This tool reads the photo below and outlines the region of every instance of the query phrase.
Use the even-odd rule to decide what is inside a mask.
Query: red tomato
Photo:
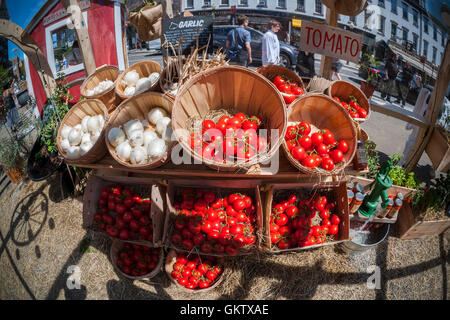
[[[319,216],[321,217],[319,218],[325,219],[329,219],[330,217],[330,211],[327,209],[323,209],[325,210],[321,210]]]
[[[294,194],[290,195],[288,198],[288,202],[291,204],[294,204],[295,203],[297,199],[296,195],[292,195]]]
[[[366,118],[368,113],[367,112],[364,108],[360,107],[358,110],[358,117],[361,118]]]
[[[335,165],[333,160],[329,158],[327,158],[322,160],[321,167],[326,170],[330,171],[334,169]]]
[[[276,233],[271,233],[271,243],[274,244],[278,242],[281,238],[281,234],[278,232],[274,232]]]
[[[321,133],[317,132],[316,132],[311,135],[311,137],[312,145],[316,147],[323,143],[323,137]]]
[[[193,249],[194,245],[193,241],[189,239],[186,239],[181,242],[181,246],[182,246],[184,250],[189,251],[191,251]]]
[[[274,84],[277,88],[282,85],[286,82],[286,80],[280,76],[276,76],[273,81]]]
[[[280,226],[281,226],[285,225],[288,221],[288,219],[286,215],[284,214],[279,214],[278,217],[275,218],[275,223]]]
[[[302,160],[301,163],[304,166],[308,168],[312,168],[316,167],[316,160],[314,156],[308,156]]]
[[[296,146],[291,149],[291,153],[294,158],[299,161],[301,161],[307,157],[307,153],[305,152],[304,148],[300,147],[301,146]]]
[[[225,248],[225,252],[229,255],[233,256],[237,254],[238,253],[238,249],[236,248],[232,245],[227,245]]]
[[[311,131],[311,127],[309,123],[305,121],[303,121],[298,124],[299,132],[300,134],[305,135],[309,135],[309,134]]]
[[[338,234],[339,229],[338,226],[339,225],[332,224],[329,228],[328,233],[332,235],[334,235]]]
[[[340,223],[340,219],[339,216],[335,215],[334,215],[332,216],[331,217],[331,222],[333,225],[337,225]]]
[[[294,148],[297,144],[295,139],[294,141],[293,139],[291,140],[285,140],[286,145],[289,151],[291,151],[293,147]]]
[[[336,149],[332,151],[330,156],[334,163],[338,163],[342,161],[344,157],[344,156],[343,152],[339,149]]]
[[[291,218],[295,216],[298,212],[298,208],[294,205],[292,205],[288,207],[285,212],[286,212],[286,215]]]
[[[285,139],[289,140],[292,139],[296,139],[298,131],[298,127],[294,126],[288,126],[286,131],[285,138]]]
[[[329,226],[330,228],[332,224],[331,222],[328,218],[324,218],[322,221],[322,222],[321,226],[329,228]]]
[[[223,116],[219,119],[219,123],[220,122],[227,124],[228,124],[228,123],[231,118],[227,116]]]
[[[323,136],[323,143],[327,145],[332,145],[336,142],[334,136],[329,129],[324,129],[322,134]]]
[[[326,144],[322,143],[320,144],[319,145],[315,147],[315,149],[319,155],[324,155],[329,153],[329,149]]]
[[[303,94],[304,93],[302,88],[298,87],[291,87],[291,91],[294,95],[298,96]]]
[[[206,131],[210,129],[216,128],[215,127],[215,123],[211,120],[204,120],[202,123],[202,134]]]
[[[241,128],[242,124],[242,121],[240,117],[238,117],[234,116],[236,117],[231,118],[228,123],[227,125],[232,128],[237,129]]]
[[[297,140],[301,147],[302,146],[305,150],[310,148],[312,146],[312,142],[311,137],[310,137],[306,135],[302,137],[299,137]]]
[[[348,143],[344,140],[340,140],[338,146],[337,144],[337,149],[341,150],[344,154],[345,153],[347,152],[349,148]]]
[[[245,130],[251,129],[255,130],[259,129],[258,128],[257,124],[249,120],[244,120],[244,122],[242,124],[242,128]]]

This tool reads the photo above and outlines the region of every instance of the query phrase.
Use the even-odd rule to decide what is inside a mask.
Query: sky
[[[6,4],[10,16],[10,20],[18,25],[23,28],[25,28],[39,10],[45,3],[48,0],[6,0]],[[18,55],[23,59],[23,55],[22,51],[15,46],[12,42],[9,41],[8,50],[10,59]],[[16,47],[17,49],[17,53],[13,51]]]

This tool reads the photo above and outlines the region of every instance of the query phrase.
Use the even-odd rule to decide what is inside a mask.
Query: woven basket
[[[166,88],[165,83],[165,78],[166,78],[169,71],[169,65],[175,65],[176,61],[177,61],[174,57],[170,57],[167,62],[161,73],[161,75],[159,81],[159,87],[162,93],[163,93],[168,96],[174,100],[175,100],[175,95],[170,93],[169,92]],[[171,68],[173,76],[177,76],[178,74],[176,71],[175,66]],[[185,64],[186,60],[184,57],[182,60],[183,64],[184,62]]]
[[[72,164],[84,164],[93,163],[103,158],[107,152],[106,146],[104,143],[105,132],[109,119],[108,111],[103,102],[97,99],[88,99],[79,102],[72,107],[62,120],[57,135],[57,145],[59,153]],[[105,121],[101,133],[97,141],[89,151],[78,159],[67,159],[67,155],[60,146],[62,139],[61,134],[62,128],[66,125],[73,127],[81,123],[82,119],[86,116],[94,116],[99,114],[103,114]]]
[[[96,71],[83,81],[83,83],[80,88],[81,95],[88,99],[97,99],[103,102],[107,109],[111,112],[119,105],[122,100],[121,97],[116,94],[115,89],[116,81],[119,76],[119,69],[115,66],[104,66],[97,69]],[[96,95],[88,95],[86,90],[93,90],[100,82],[106,80],[110,80],[114,82],[114,85],[108,90]]]
[[[351,163],[356,151],[357,145],[357,132],[354,123],[346,110],[335,100],[323,94],[312,94],[299,98],[291,104],[288,110],[288,122],[295,122],[306,121],[320,129],[329,129],[333,134],[337,141],[345,139],[349,146],[349,150],[344,155],[343,161],[335,166],[334,170],[328,171],[319,167],[313,168],[308,168],[304,166],[292,156],[284,142],[283,147],[286,156],[293,166],[299,170],[308,174],[324,175],[335,174],[343,170],[347,165]]]
[[[285,76],[293,81],[297,82],[298,86],[302,88],[302,89],[306,91],[306,89],[301,77],[295,72],[289,69],[282,66],[276,65],[266,65],[260,67],[256,69],[256,73],[257,72],[261,74],[265,77],[272,82],[274,78],[278,75],[282,75]]]
[[[131,66],[122,73],[117,80],[115,87],[115,92],[120,98],[124,100],[130,98],[130,96],[125,95],[124,91],[126,87],[122,83],[125,76],[128,72],[134,70],[138,73],[140,78],[144,77],[148,77],[152,73],[157,71],[160,75],[162,70],[160,64],[156,62],[149,60],[144,60],[146,61],[141,61]],[[159,81],[156,81],[148,91],[159,91]]]
[[[331,9],[332,8],[334,8],[337,14],[339,14],[349,16],[356,16],[364,10],[368,4],[366,0],[322,0],[322,3]]]
[[[170,144],[166,153],[162,156],[153,160],[152,162],[144,164],[132,164],[122,160],[116,155],[115,148],[109,143],[108,136],[109,131],[114,127],[118,127],[133,119],[142,118],[147,119],[148,112],[155,107],[160,107],[166,110],[169,114],[172,112],[173,100],[160,93],[154,92],[146,92],[132,97],[122,102],[112,116],[105,131],[105,140],[107,149],[113,158],[120,164],[127,167],[141,169],[150,169],[158,167],[166,163],[170,158],[171,146],[174,144]]]
[[[367,117],[363,119],[359,118],[353,119],[358,122],[364,122],[368,120],[370,116],[371,112],[370,104],[366,96],[360,89],[349,82],[342,80],[338,80],[332,82],[325,92],[331,97],[335,97],[336,96],[345,101],[348,102],[350,101],[350,96],[354,96],[357,100],[360,106],[367,111]]]
[[[227,66],[223,67],[217,67],[201,73],[195,76],[186,82],[178,93],[174,103],[172,115],[172,127],[176,138],[186,152],[188,152],[197,160],[216,170],[234,171],[240,168],[246,168],[269,159],[276,153],[284,137],[287,123],[286,106],[280,93],[274,85],[260,74],[240,66]],[[248,115],[256,115],[261,117],[264,123],[263,128],[267,129],[269,151],[262,156],[254,157],[247,162],[242,161],[236,162],[221,163],[203,158],[192,150],[189,143],[190,139],[190,129],[188,125],[193,118],[204,119],[209,111],[227,109],[234,113],[241,112]],[[278,137],[273,139],[269,138],[274,131],[278,129]]]
[[[160,248],[160,254],[158,262],[154,270],[149,273],[145,275],[139,276],[133,276],[126,274],[117,266],[116,262],[119,256],[119,251],[123,248],[124,244],[122,241],[115,239],[112,243],[110,250],[110,259],[113,266],[117,273],[124,277],[135,280],[144,279],[149,279],[154,277],[161,271],[164,260],[164,252],[162,248]]]
[[[215,281],[210,287],[203,289],[197,288],[193,290],[187,288],[181,285],[171,276],[171,272],[174,270],[173,267],[176,262],[177,254],[177,250],[171,249],[168,254],[166,258],[165,267],[165,271],[167,275],[177,288],[184,292],[189,293],[207,292],[212,290],[216,288],[223,280],[224,271],[224,264],[222,258],[217,258],[218,263],[222,268],[222,273],[213,281]],[[190,254],[183,253],[187,256]],[[194,255],[197,253],[190,253]]]

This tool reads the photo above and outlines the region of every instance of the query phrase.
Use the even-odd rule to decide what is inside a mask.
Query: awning
[[[418,70],[423,72],[423,71],[429,76],[436,80],[438,71],[438,69],[437,69],[433,71],[431,67],[428,65],[420,62],[420,61],[417,57],[405,50],[403,50],[391,44],[389,44],[389,48],[397,55],[402,57],[404,61],[408,61],[412,66]]]

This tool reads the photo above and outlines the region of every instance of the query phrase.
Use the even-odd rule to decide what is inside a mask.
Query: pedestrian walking
[[[341,80],[340,71],[343,65],[341,61],[337,58],[333,58],[332,61],[332,69],[333,73],[331,77],[332,79],[334,75],[338,80]]]
[[[247,66],[252,63],[252,55],[250,43],[251,43],[251,36],[249,31],[245,29],[248,25],[249,20],[247,16],[243,15],[239,15],[237,19],[239,27],[230,30],[227,36],[226,45],[227,58],[232,65],[238,65]]]
[[[399,74],[398,57],[395,53],[388,60],[386,63],[385,68],[385,76],[384,80],[385,88],[382,93],[381,96],[382,99],[386,99],[386,101],[390,102],[391,92],[392,92],[392,88],[395,87],[395,80]]]
[[[7,124],[10,128],[12,132],[16,132],[17,130],[17,126],[20,119],[19,116],[16,105],[13,98],[13,93],[12,84],[11,87],[5,84],[4,88],[3,97],[4,104],[6,108],[7,112]]]
[[[418,72],[416,71],[413,76],[412,83],[412,89],[416,95],[420,95],[419,94],[423,86],[422,79],[422,78]]]
[[[276,34],[278,33],[281,28],[281,24],[277,21],[272,19],[269,22],[269,29],[264,35],[262,41],[262,65],[267,65],[271,64],[278,65],[280,62],[280,45],[279,40]]]
[[[313,53],[306,51],[299,51],[298,58],[297,56],[296,70],[299,75],[303,77],[307,77],[312,78],[316,75],[315,71],[314,58],[314,53]]]
[[[396,84],[398,93],[398,97],[396,101],[394,102],[398,103],[401,103],[403,108],[405,105],[405,103],[410,90],[412,90],[413,70],[410,63],[406,61],[401,73],[402,77],[400,81],[396,81]]]

